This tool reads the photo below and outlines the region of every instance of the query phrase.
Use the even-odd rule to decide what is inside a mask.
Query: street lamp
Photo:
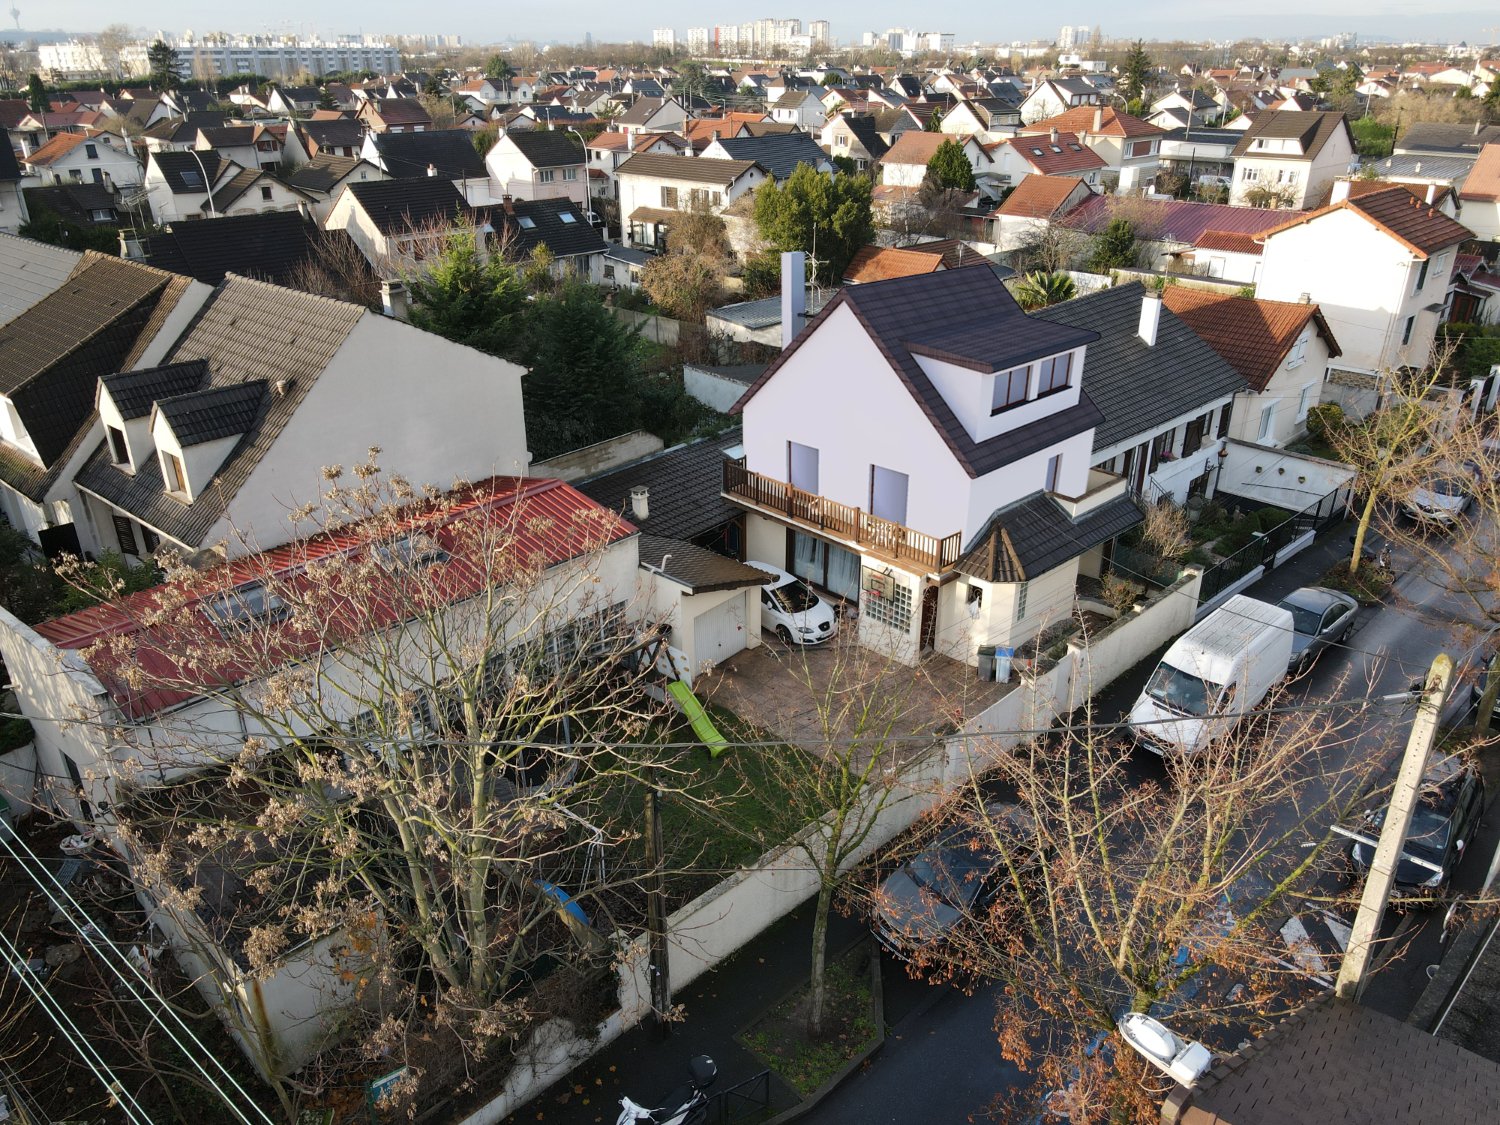
[[[212,198],[212,186],[209,182],[206,172],[206,168],[196,148],[188,150],[194,157],[199,166],[200,172],[202,176],[207,194],[207,199],[210,217],[215,217],[215,210]]]

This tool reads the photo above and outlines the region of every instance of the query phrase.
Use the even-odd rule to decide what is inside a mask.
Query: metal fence
[[[770,1070],[765,1070],[754,1076],[711,1096],[705,1108],[705,1120],[718,1125],[728,1125],[747,1120],[770,1110]]]
[[[1275,527],[1257,535],[1242,549],[1204,572],[1200,586],[1199,605],[1208,602],[1256,568],[1262,566],[1271,567],[1276,565],[1276,556],[1282,549],[1309,532],[1317,535],[1343,521],[1347,513],[1351,490],[1346,487],[1331,491],[1314,504],[1293,515]]]

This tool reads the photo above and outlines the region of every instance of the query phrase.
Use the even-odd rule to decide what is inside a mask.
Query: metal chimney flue
[[[781,256],[781,332],[783,349],[788,348],[805,326],[806,316],[806,256],[804,252],[784,252]]]
[[[630,499],[632,514],[635,520],[643,522],[649,519],[649,488],[645,486],[636,486],[630,490]]]

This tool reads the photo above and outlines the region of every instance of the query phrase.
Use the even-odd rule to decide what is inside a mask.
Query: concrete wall
[[[1222,466],[1215,486],[1216,490],[1250,498],[1294,512],[1307,508],[1335,489],[1349,484],[1356,472],[1351,466],[1311,456],[1231,440],[1226,442],[1227,456],[1222,459]]]
[[[31,812],[37,807],[31,803],[38,780],[36,751],[34,742],[0,755],[0,794],[9,804],[12,818],[18,818]]]
[[[664,448],[663,440],[642,430],[637,430],[568,452],[543,462],[532,463],[528,475],[539,478],[553,478],[569,482],[604,473],[657,452]]]
[[[690,365],[685,365],[683,371],[684,385],[688,394],[721,413],[727,413],[730,409],[748,389],[748,385],[728,379],[709,371]]]
[[[668,346],[675,346],[680,339],[681,322],[670,318],[642,313],[622,308],[614,308],[614,312],[617,318],[629,325],[639,326],[643,337],[656,343]]]

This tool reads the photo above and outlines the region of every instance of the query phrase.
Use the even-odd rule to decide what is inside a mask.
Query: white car
[[[773,574],[773,578],[761,587],[761,614],[762,628],[774,632],[783,643],[809,645],[819,644],[832,639],[838,632],[838,614],[834,606],[817,594],[799,578],[771,564],[754,561],[750,565]]]
[[[1452,528],[1471,505],[1477,482],[1475,470],[1470,467],[1443,466],[1409,493],[1403,504],[1406,515],[1417,523]]]

